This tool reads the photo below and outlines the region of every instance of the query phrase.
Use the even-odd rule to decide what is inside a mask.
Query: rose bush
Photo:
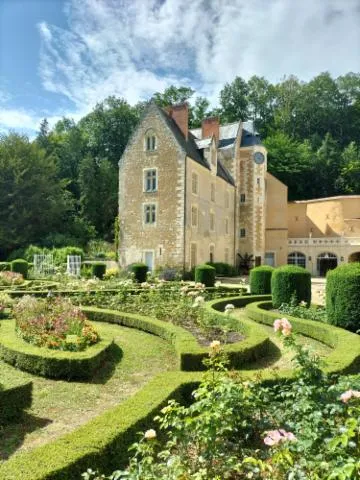
[[[98,342],[100,338],[97,332],[78,307],[74,306],[69,299],[58,297],[50,297],[46,299],[39,299],[29,296],[25,296],[13,307],[13,314],[16,321],[16,331],[18,335],[26,341],[37,346],[69,351],[80,351],[85,349],[89,346]]]

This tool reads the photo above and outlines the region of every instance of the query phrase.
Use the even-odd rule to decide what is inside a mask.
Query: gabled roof
[[[259,134],[255,129],[254,122],[252,121],[245,121],[247,122],[243,122],[243,126],[241,142],[241,147],[247,147],[257,145],[261,145],[261,140]]]
[[[182,148],[186,154],[188,156],[201,165],[208,169],[211,169],[206,159],[204,158],[201,150],[198,150],[197,146],[195,142],[195,138],[189,130],[188,139],[186,139],[184,135],[174,120],[161,108],[155,104],[154,104],[156,108],[169,127],[177,141]]]
[[[228,170],[223,166],[222,162],[221,162],[218,157],[217,164],[217,176],[218,176],[223,179],[227,182],[234,186],[235,186],[235,184],[234,180]]]

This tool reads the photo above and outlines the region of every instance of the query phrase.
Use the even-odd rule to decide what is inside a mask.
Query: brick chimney
[[[187,140],[188,138],[188,116],[189,118],[188,109],[188,103],[181,103],[183,104],[174,105],[165,107],[164,109],[167,113],[175,122],[178,126],[184,135]]]
[[[202,122],[202,139],[210,137],[214,134],[216,141],[217,144],[219,140],[219,118],[217,117],[211,117],[204,119]]]

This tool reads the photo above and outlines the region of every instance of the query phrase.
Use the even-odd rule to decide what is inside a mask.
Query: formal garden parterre
[[[106,276],[106,270],[97,267],[98,279],[77,280],[51,277],[45,280],[34,279],[27,269],[27,282],[37,287],[23,289],[14,283],[0,292],[3,319],[0,326],[0,351],[7,383],[0,392],[1,413],[9,402],[8,414],[2,415],[3,432],[11,433],[15,448],[0,442],[6,454],[0,468],[0,477],[6,479],[65,479],[85,477],[91,479],[117,471],[112,478],[150,479],[271,478],[359,478],[360,392],[360,337],[356,332],[360,318],[353,308],[350,322],[342,323],[340,313],[334,321],[328,306],[325,311],[311,304],[309,292],[310,279],[304,270],[290,267],[275,269],[253,269],[250,294],[244,292],[244,285],[228,288],[217,283],[211,266],[199,267],[197,282],[169,281],[144,275],[144,269],[137,266],[130,277]],[[39,432],[48,430],[45,424],[29,433],[34,441],[23,449],[17,438],[22,421],[28,415],[33,389],[37,414],[41,412],[41,389],[45,384],[48,396],[47,413],[60,402],[55,391],[64,392],[69,407],[74,409],[73,424],[44,439]],[[346,279],[346,290],[358,295],[356,287],[360,268],[355,265]],[[85,422],[80,422],[75,408],[83,402],[88,412]],[[124,374],[134,386],[124,393],[121,384]],[[84,324],[90,331],[93,342],[82,341]],[[85,396],[99,395],[101,407]],[[54,423],[70,416],[64,409]],[[337,302],[330,280],[331,305]],[[135,457],[127,449],[135,442]],[[136,385],[136,374],[142,374],[143,381]],[[147,372],[148,364],[136,356],[156,365]],[[118,397],[106,389],[111,383]],[[66,331],[64,317],[68,317],[70,329]],[[274,334],[261,324],[276,328]],[[32,309],[22,309],[28,302]],[[143,437],[137,433],[147,429]],[[24,324],[26,335],[19,328]],[[271,301],[275,291],[276,304]],[[330,421],[329,411],[335,412]],[[324,441],[327,447],[319,450]]]

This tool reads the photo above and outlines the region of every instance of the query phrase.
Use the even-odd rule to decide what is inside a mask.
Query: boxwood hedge
[[[28,274],[28,263],[26,260],[22,259],[16,259],[11,262],[11,271],[22,274],[23,278],[26,279]]]
[[[109,336],[105,326],[99,325],[96,327],[100,334],[101,340],[96,344],[89,347],[84,351],[78,352],[68,352],[37,347],[26,342],[17,336],[15,332],[15,320],[2,320],[0,331],[0,358],[19,369],[41,376],[49,378],[60,378],[68,380],[83,379],[91,378],[95,372],[102,364],[110,351],[114,346],[113,338]]]
[[[294,331],[319,341],[334,349],[326,359],[326,366],[324,370],[334,373],[355,373],[360,371],[360,336],[340,328],[335,327],[331,325],[315,321],[302,319],[286,315],[286,317],[291,322]],[[279,317],[278,313],[269,311],[273,306],[271,302],[267,301],[265,302],[258,302],[252,303],[246,306],[246,314],[252,320],[272,326],[275,319]]]
[[[203,360],[208,356],[208,348],[200,346],[194,336],[188,331],[178,326],[146,316],[135,314],[97,308],[91,307],[83,307],[83,310],[90,319],[97,321],[102,321],[119,324],[139,329],[156,335],[172,343],[174,347],[179,360],[179,368],[184,371],[197,371],[204,370]],[[271,343],[265,331],[252,322],[243,320],[239,324],[239,330],[245,335],[245,339],[240,342],[232,344],[228,344],[224,346],[224,351],[228,354],[231,368],[244,368],[255,360],[268,354],[271,347]],[[231,301],[238,306],[243,306],[252,301],[259,299],[269,299],[269,296],[261,297],[238,297],[227,299],[215,300],[207,303],[205,308],[217,310],[217,315],[226,315],[223,313],[225,305]]]
[[[195,271],[195,282],[201,283],[205,285],[207,287],[214,287],[215,282],[216,272],[215,268],[210,265],[204,264],[196,266]]]
[[[271,280],[274,269],[273,267],[266,265],[255,267],[255,268],[251,269],[249,281],[250,285],[250,290],[251,294],[256,295],[271,294]]]
[[[20,383],[15,385],[4,385],[0,392],[0,425],[18,419],[21,415],[24,409],[29,408],[32,402],[32,382],[28,382],[24,383]]]
[[[275,269],[272,275],[271,282],[271,288],[273,304],[275,308],[279,308],[284,303],[290,303],[293,295],[295,295],[297,302],[305,301],[309,306],[311,301],[311,273],[304,268],[293,265],[285,265]]]
[[[360,263],[348,263],[340,266],[333,270],[328,272],[326,286],[326,310],[329,323],[355,331],[360,330]]]

